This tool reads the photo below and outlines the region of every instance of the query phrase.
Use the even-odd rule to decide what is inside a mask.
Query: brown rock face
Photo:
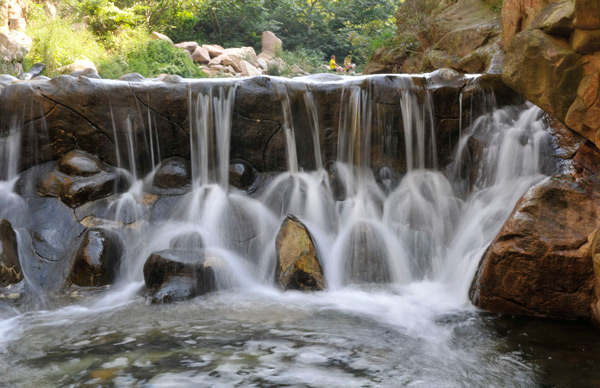
[[[307,291],[317,291],[325,289],[325,285],[322,268],[313,242],[309,232],[303,224],[294,216],[290,215],[283,222],[276,239],[277,263],[276,261],[275,279],[276,283],[284,289],[293,289]]]
[[[503,3],[501,19],[502,19],[502,47],[506,50],[508,50],[513,37],[518,33],[524,30],[531,25],[539,12],[547,5],[554,0],[505,0]]]
[[[0,287],[4,287],[12,284],[17,283],[23,279],[23,276],[19,260],[17,248],[17,238],[10,222],[3,219],[0,222]]]
[[[564,43],[544,33],[540,30],[527,30],[515,36],[508,50],[503,72],[503,79],[506,84],[546,111],[551,113],[560,119],[564,119],[569,108],[576,98],[578,85],[583,73],[583,66],[579,56]]]
[[[593,299],[594,275],[590,251],[590,236],[600,224],[600,200],[598,192],[600,182],[597,175],[576,180],[570,176],[559,176],[546,179],[529,190],[517,204],[512,214],[484,255],[471,290],[471,298],[474,304],[487,310],[495,312],[567,319],[590,319]]]
[[[575,0],[575,24],[577,28],[584,29],[600,29],[600,3],[596,0]]]

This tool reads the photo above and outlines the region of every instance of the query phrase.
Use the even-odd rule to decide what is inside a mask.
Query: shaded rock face
[[[590,250],[591,246],[590,236],[600,225],[600,183],[597,174],[577,180],[571,176],[559,176],[546,179],[530,189],[520,200],[509,218],[484,255],[470,292],[473,303],[481,308],[495,312],[567,319],[590,319],[592,303],[594,299],[594,274]]]
[[[90,166],[96,165],[101,172],[95,175],[71,177],[73,170],[64,170],[62,161],[54,180],[69,179],[69,188],[62,197],[71,206],[79,205],[82,197],[91,196],[98,198],[107,193],[114,176],[112,169],[104,170],[98,164],[99,159],[103,164],[127,168],[135,165],[139,177],[154,169],[157,154],[164,160],[174,157],[190,160],[189,92],[195,97],[209,88],[205,82],[186,80],[174,83],[152,80],[141,82],[132,75],[131,81],[108,81],[62,76],[53,79],[14,83],[3,88],[0,94],[0,116],[5,117],[21,117],[24,111],[21,168],[25,169],[43,162],[60,159],[70,151],[77,150],[77,159],[84,152],[95,155],[97,159],[89,161]],[[323,161],[335,161],[337,156],[341,112],[348,111],[348,92],[341,83],[319,83],[309,84],[286,82],[273,78],[258,76],[237,81],[232,120],[230,158],[245,160],[260,172],[286,170],[283,100],[289,96],[296,139],[304,139],[297,143],[299,164],[304,170],[315,169],[313,135],[309,124],[312,119],[304,101],[308,89],[313,96],[319,125],[318,132]],[[373,111],[371,140],[372,156],[371,167],[376,169],[403,159],[403,136],[399,89],[406,88],[406,84],[397,79],[381,76],[352,82],[371,94]],[[444,105],[455,106],[452,110],[438,109],[438,85],[424,82],[424,77],[414,77],[416,97],[422,101],[429,90],[433,94],[436,120],[453,119],[453,130],[458,134],[458,100],[461,90],[476,81],[464,78],[451,86],[453,101],[446,101]],[[464,93],[463,106],[471,106],[468,95]],[[440,150],[448,137],[442,134],[439,140]],[[389,142],[393,147],[384,147],[382,133]],[[223,87],[229,88],[234,83],[223,80]],[[399,162],[393,169],[403,170]],[[378,114],[387,116],[384,121]],[[55,189],[50,193],[59,196]]]
[[[146,286],[151,291],[153,303],[164,303],[188,299],[211,292],[216,290],[216,281],[215,270],[205,258],[203,251],[188,251],[180,249],[170,249],[152,253],[144,264],[143,273]]]
[[[161,162],[153,179],[153,191],[159,194],[164,193],[172,193],[175,191],[179,193],[188,191],[191,183],[191,171],[190,162],[183,158],[179,157],[172,157],[166,159]]]
[[[500,73],[503,60],[503,55],[500,45],[501,24],[500,18],[484,0],[459,0],[450,2],[439,2],[437,8],[432,11],[428,18],[431,31],[418,33],[416,37],[419,43],[417,50],[418,56],[410,55],[402,49],[394,48],[390,49],[382,48],[378,49],[365,68],[364,74],[375,74],[387,72],[398,73],[415,73],[423,71],[430,71],[442,68],[450,68],[467,73]],[[400,4],[396,11],[398,34],[405,34],[410,27],[403,24],[405,19],[403,15],[407,12],[415,12],[406,4]]]
[[[111,284],[118,272],[123,251],[123,245],[118,234],[106,229],[93,228],[86,231],[82,238],[81,243],[77,251],[70,271],[69,278],[71,283],[81,286],[101,286]]]
[[[509,46],[512,39],[516,34],[524,30],[533,24],[533,22],[538,14],[546,6],[556,0],[504,0],[502,10],[502,47],[506,50]]]
[[[275,282],[285,290],[319,291],[325,289],[325,283],[322,268],[311,236],[306,227],[294,216],[290,215],[283,222],[276,239],[276,247],[277,257],[275,273]]]
[[[67,153],[60,158],[57,163],[48,163],[36,166],[22,173],[16,186],[16,191],[24,197],[56,197],[69,206],[75,207],[91,201],[106,197],[125,187],[125,180],[119,177],[115,171],[109,168],[95,156],[80,150],[75,150]]]
[[[506,84],[549,113],[553,115],[568,127],[592,141],[596,146],[600,146],[600,28],[597,23],[600,18],[595,12],[599,6],[596,1],[578,0],[563,0],[549,4],[536,11],[536,18],[527,29],[513,36],[504,31],[507,55],[502,78]],[[502,9],[507,9],[520,1],[507,1]]]
[[[23,276],[19,260],[17,245],[17,238],[10,222],[3,219],[0,222],[0,287],[5,287],[11,284],[17,283],[23,279]]]

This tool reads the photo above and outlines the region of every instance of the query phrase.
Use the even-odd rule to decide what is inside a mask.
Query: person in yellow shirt
[[[341,67],[337,64],[335,59],[336,59],[335,55],[331,55],[330,66],[329,64],[330,70],[331,71],[339,71],[338,68],[341,69]]]

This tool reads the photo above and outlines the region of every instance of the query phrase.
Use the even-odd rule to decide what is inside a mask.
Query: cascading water
[[[409,77],[400,76],[393,79],[398,87],[402,124],[396,128],[375,101],[372,83],[361,80],[340,81],[342,112],[337,121],[337,161],[331,165],[324,163],[319,117],[320,109],[308,82],[292,93],[285,81],[273,80],[281,104],[288,171],[264,176],[264,187],[250,194],[229,186],[230,139],[236,100],[237,81],[188,89],[191,189],[186,194],[172,197],[175,203],[166,216],[157,219],[140,210],[127,225],[117,223],[104,226],[120,233],[128,244],[119,277],[111,289],[82,303],[47,311],[27,311],[27,306],[0,308],[0,349],[6,381],[18,385],[24,373],[41,372],[23,386],[75,386],[80,380],[92,385],[167,387],[228,386],[413,386],[417,387],[496,386],[537,386],[537,370],[523,362],[523,354],[493,336],[490,323],[477,317],[468,303],[467,292],[480,258],[523,193],[555,168],[549,154],[549,139],[537,107],[507,107],[491,110],[466,126],[462,117],[462,92],[460,96],[460,139],[452,162],[440,170],[434,106],[430,92],[421,93]],[[170,249],[174,240],[192,234],[200,237],[186,242],[185,249],[216,263],[219,293],[169,306],[148,306],[141,295],[144,262],[152,252]],[[292,213],[308,226],[324,269],[327,291],[316,293],[281,292],[273,286],[276,237],[281,221]],[[126,144],[126,156],[117,151],[118,167],[130,174],[130,190],[110,198],[118,216],[128,207],[142,206],[152,196],[144,191],[152,181],[160,161],[158,137],[148,109],[146,141],[151,149],[151,173],[140,178],[133,121],[113,122],[115,145]],[[0,157],[6,182],[15,181],[19,131],[13,129],[0,139]],[[374,172],[372,161],[378,150],[373,139],[382,139],[383,146],[396,151],[405,168],[395,171],[385,167]],[[299,152],[299,129],[309,129],[313,153],[307,156]],[[403,143],[389,144],[391,130],[403,135]],[[304,165],[315,165],[314,171],[304,171]]]

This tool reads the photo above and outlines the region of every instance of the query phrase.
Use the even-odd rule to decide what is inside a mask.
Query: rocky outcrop
[[[277,258],[275,272],[275,283],[285,290],[319,291],[325,289],[325,284],[322,267],[312,238],[306,226],[299,221],[295,216],[290,215],[283,222],[276,239],[276,248]]]
[[[536,17],[528,28],[512,37],[505,30],[505,41],[508,46],[507,57],[503,73],[505,83],[534,103],[553,115],[570,128],[593,142],[596,146],[600,146],[600,30],[597,19],[600,18],[594,11],[598,6],[595,1],[579,0],[563,0],[548,5],[536,13]],[[513,2],[506,2],[504,8],[510,7]]]
[[[526,29],[532,25],[539,12],[550,3],[551,3],[557,0],[504,0],[502,8],[502,47],[507,50],[513,37],[518,33]]]
[[[76,252],[70,272],[69,277],[69,281],[73,284],[81,286],[102,286],[111,284],[119,270],[123,248],[121,240],[118,234],[112,231],[105,229],[93,228],[87,230],[83,236],[79,247]]]
[[[0,90],[0,116],[5,117],[23,117],[24,128],[21,155],[21,170],[43,162],[58,159],[71,150],[78,149],[94,155],[106,165],[127,167],[136,165],[138,177],[154,169],[152,154],[145,145],[149,144],[149,127],[158,137],[153,143],[153,153],[164,159],[178,157],[190,160],[189,92],[195,97],[207,91],[206,82],[179,79],[149,80],[142,82],[132,75],[132,81],[112,81],[94,80],[84,77],[59,76],[54,79],[12,83]],[[335,129],[340,127],[340,112],[347,111],[348,100],[342,98],[345,86],[336,75],[327,75],[325,82],[314,83],[286,82],[276,78],[260,77],[247,78],[237,81],[232,120],[230,159],[242,159],[261,172],[284,170],[286,157],[282,100],[287,97],[295,110],[294,115],[296,138],[306,139],[297,144],[299,165],[305,169],[315,169],[313,138],[310,126],[299,123],[310,123],[312,119],[306,107],[305,96],[309,90],[317,108],[319,139],[324,162],[337,160],[337,137]],[[433,101],[439,161],[449,158],[451,148],[448,139],[458,135],[460,114],[458,100],[462,93],[462,106],[474,108],[462,110],[463,122],[468,122],[471,112],[476,116],[483,106],[480,94],[469,92],[483,85],[497,92],[496,96],[507,96],[512,93],[513,98],[498,97],[499,105],[513,103],[519,97],[503,85],[498,76],[491,75],[474,80],[453,73],[454,81],[422,76],[413,77],[415,97],[422,99],[428,90]],[[386,165],[400,171],[405,170],[402,154],[404,147],[402,125],[401,92],[409,87],[405,78],[380,76],[353,81],[353,85],[373,93],[372,108],[378,114],[372,116],[372,167],[377,169]],[[60,171],[46,171],[55,177],[42,182],[59,183],[70,190],[60,191],[53,183],[45,192],[63,199],[72,206],[80,204],[84,197],[91,200],[91,186],[94,199],[112,193],[111,182],[120,182],[111,168],[96,175],[83,177],[72,177]],[[225,81],[210,81],[216,87],[231,88],[235,83]],[[385,147],[382,132],[398,146]],[[393,127],[376,117],[383,114]],[[33,105],[40,109],[27,109]]]
[[[592,303],[594,299],[594,273],[591,254],[591,239],[595,230],[600,226],[600,181],[597,174],[577,179],[571,176],[559,176],[546,179],[530,189],[518,202],[513,212],[485,253],[471,289],[471,298],[475,305],[490,311],[504,313],[568,319],[578,319],[589,320],[592,315]]]
[[[145,283],[151,294],[153,303],[164,303],[185,300],[216,290],[216,277],[214,264],[205,257],[204,251],[189,251],[178,249],[170,249],[152,253],[144,265],[143,271]]]
[[[17,283],[23,279],[23,274],[21,269],[17,247],[17,238],[10,222],[3,219],[0,222],[0,287],[5,287],[9,285]]]
[[[0,73],[19,74],[23,72],[23,68],[22,63],[26,56],[32,45],[32,39],[23,32],[11,30],[6,32],[0,32]]]
[[[407,34],[417,41],[416,56],[413,48],[406,52],[401,48],[378,48],[365,68],[364,74],[372,74],[390,72],[404,72],[409,73],[434,70],[442,68],[451,68],[464,73],[500,73],[504,57],[500,46],[501,23],[499,14],[495,13],[485,0],[459,0],[454,2],[442,2],[432,11],[422,10],[417,6],[408,2],[400,4],[396,12],[398,26],[399,41],[405,41]],[[425,24],[430,31],[414,31],[416,20],[426,20]],[[406,19],[403,14],[412,14],[412,18]]]

